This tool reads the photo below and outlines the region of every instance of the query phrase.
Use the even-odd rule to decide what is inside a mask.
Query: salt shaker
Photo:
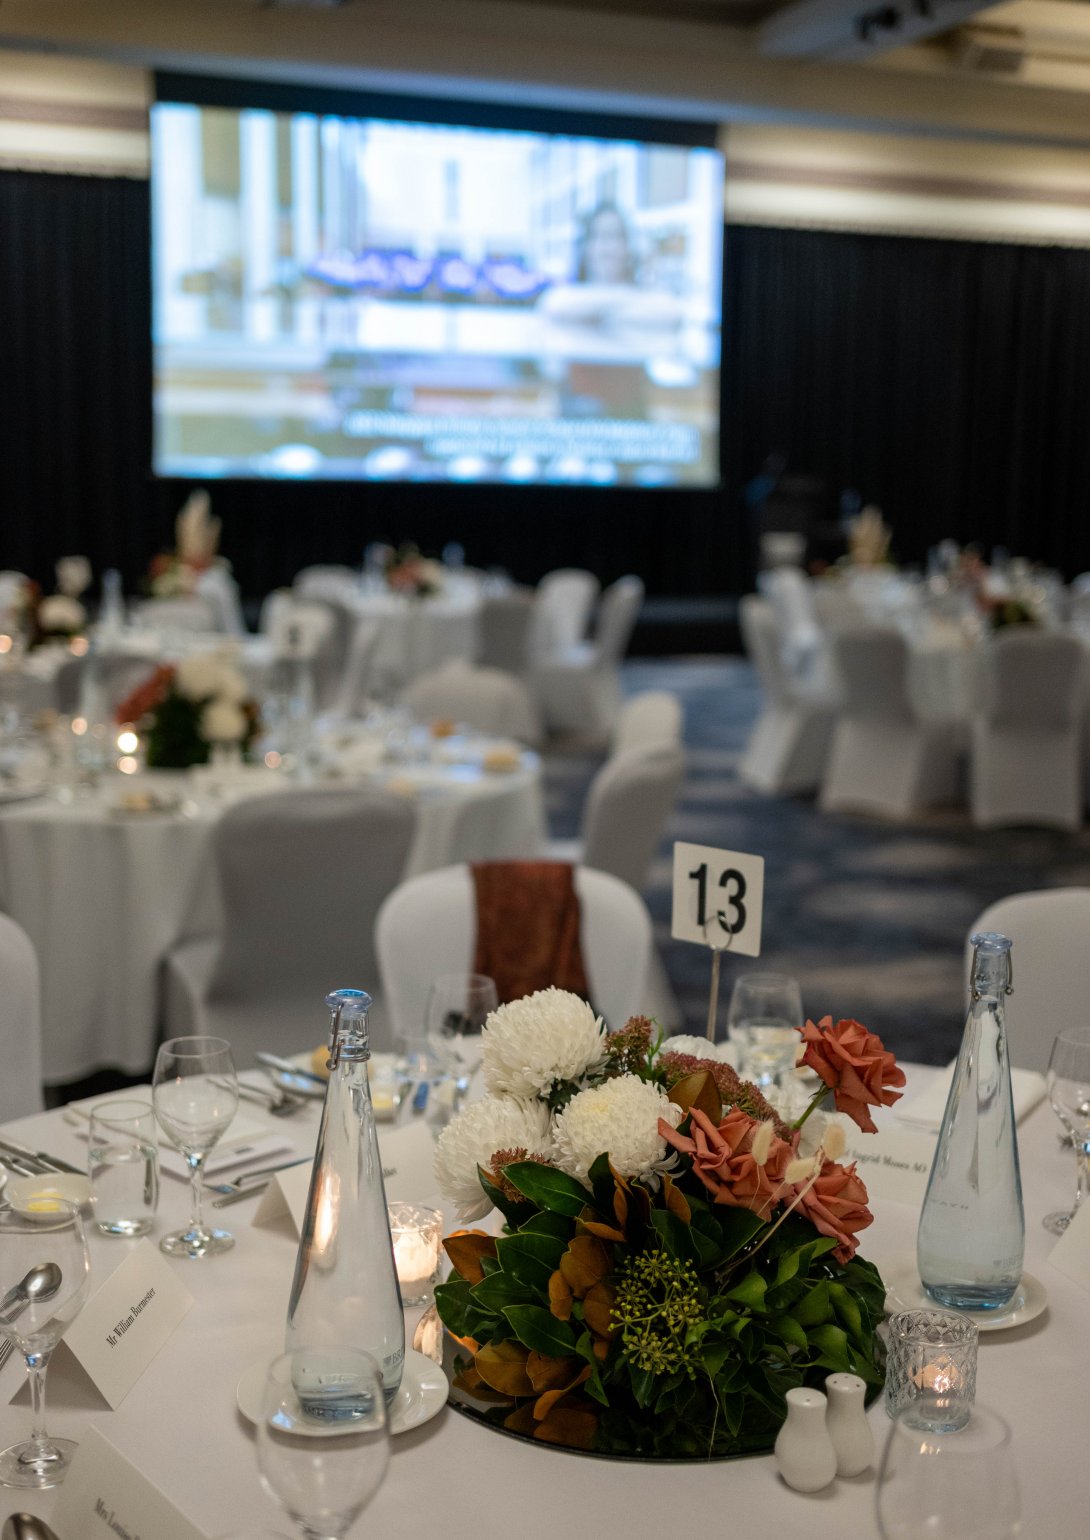
[[[860,1474],[874,1463],[875,1451],[874,1436],[865,1414],[866,1384],[860,1377],[849,1373],[834,1373],[826,1378],[825,1389],[827,1398],[826,1427],[835,1452],[837,1474],[846,1478]]]
[[[837,1470],[837,1458],[826,1424],[826,1396],[819,1391],[803,1387],[795,1387],[786,1392],[787,1416],[776,1440],[774,1452],[780,1474],[787,1485],[800,1492],[816,1492],[827,1486],[835,1477]]]

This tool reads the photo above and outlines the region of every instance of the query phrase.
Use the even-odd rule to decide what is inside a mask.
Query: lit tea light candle
[[[439,1268],[442,1216],[438,1211],[401,1202],[395,1202],[387,1206],[395,1261],[403,1304],[408,1307],[428,1300]]]
[[[956,1365],[948,1359],[943,1359],[935,1363],[926,1365],[912,1377],[918,1389],[942,1396],[957,1394],[962,1384],[962,1377]]]

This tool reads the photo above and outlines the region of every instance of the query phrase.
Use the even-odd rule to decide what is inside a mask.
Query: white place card
[[[841,1165],[849,1165],[854,1161],[871,1197],[919,1208],[923,1202],[936,1146],[936,1136],[921,1131],[882,1127],[876,1134],[867,1134],[852,1125],[847,1131],[847,1146],[843,1155],[838,1158]]]
[[[403,1200],[417,1203],[426,1202],[437,1193],[434,1171],[434,1141],[431,1131],[423,1119],[416,1119],[405,1126],[379,1130],[379,1143],[385,1191],[388,1200]],[[262,1195],[253,1219],[255,1226],[275,1225],[288,1218],[296,1235],[300,1233],[305,1213],[312,1167],[307,1164],[289,1168],[275,1175]]]
[[[761,947],[764,865],[762,857],[679,841],[674,847],[672,937],[751,957],[759,956]]]
[[[63,1484],[50,1523],[59,1540],[118,1540],[209,1540],[203,1531],[194,1526],[98,1429],[88,1425],[80,1434],[79,1445]]]
[[[1090,1209],[1085,1204],[1080,1207],[1072,1221],[1048,1257],[1049,1264],[1086,1290],[1090,1292]]]
[[[63,1368],[65,1359],[74,1359],[112,1409],[116,1410],[194,1304],[193,1298],[180,1280],[177,1272],[152,1243],[143,1239],[92,1295],[65,1334],[54,1354],[50,1380]]]

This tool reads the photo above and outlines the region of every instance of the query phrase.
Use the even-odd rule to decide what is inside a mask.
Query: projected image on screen
[[[712,150],[601,139],[161,103],[153,110],[153,221],[156,471],[168,475],[710,486],[718,480],[719,355],[722,162]]]

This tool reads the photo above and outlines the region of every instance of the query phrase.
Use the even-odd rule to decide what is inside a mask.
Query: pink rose
[[[800,1030],[805,1049],[800,1060],[814,1070],[834,1093],[836,1109],[849,1115],[864,1132],[877,1132],[868,1110],[869,1106],[891,1105],[900,1097],[905,1081],[905,1074],[896,1064],[894,1055],[885,1049],[880,1039],[855,1020],[843,1019],[833,1025],[831,1016],[825,1016],[816,1026],[809,1019]]]
[[[695,1173],[717,1203],[748,1208],[767,1220],[783,1189],[783,1174],[793,1154],[790,1145],[773,1136],[768,1156],[763,1164],[758,1164],[752,1153],[753,1140],[760,1124],[739,1108],[729,1111],[717,1127],[703,1111],[695,1107],[690,1114],[690,1136],[683,1136],[664,1121],[659,1121],[659,1133],[672,1147],[691,1157]]]
[[[849,1168],[827,1160],[816,1180],[800,1197],[797,1209],[824,1235],[833,1237],[839,1242],[831,1255],[840,1262],[847,1263],[854,1256],[858,1243],[856,1233],[873,1223],[873,1216],[867,1206],[868,1193],[865,1186],[857,1174],[854,1162]],[[806,1185],[799,1184],[798,1192]]]

